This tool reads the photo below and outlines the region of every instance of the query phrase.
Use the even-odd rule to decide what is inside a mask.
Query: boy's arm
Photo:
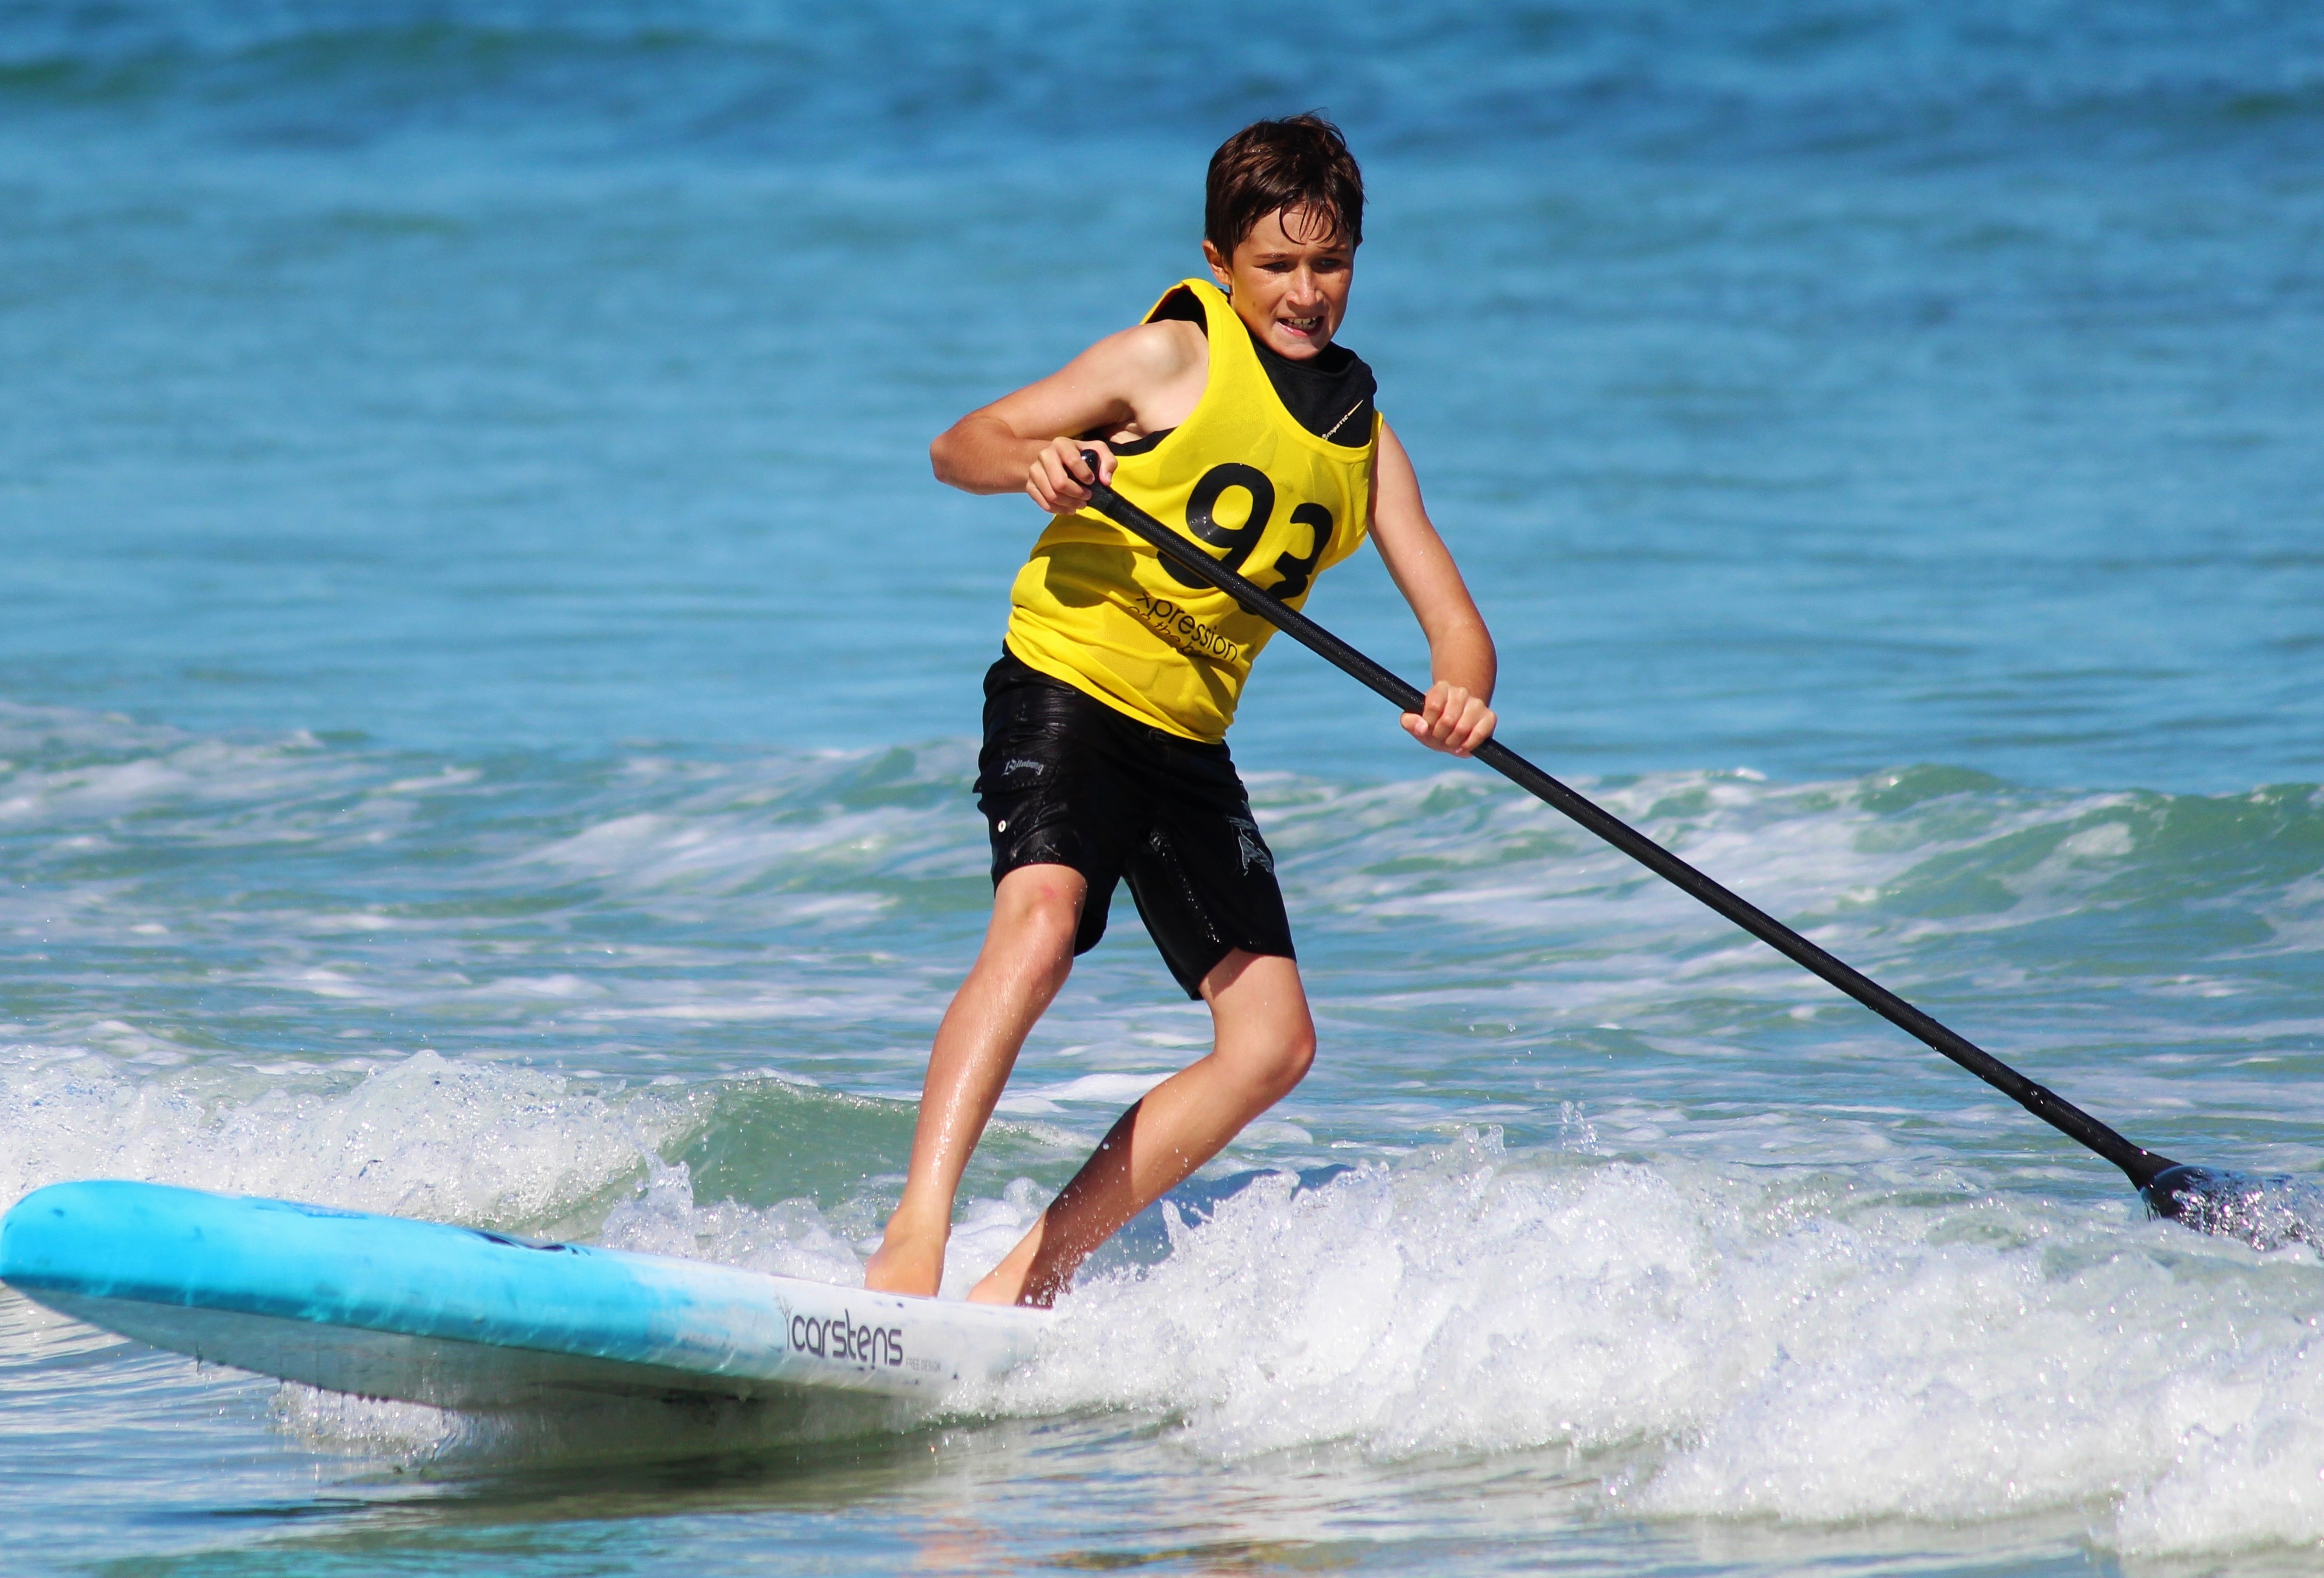
[[[1078,458],[1081,448],[1095,449],[1101,457],[1097,480],[1110,481],[1115,461],[1105,442],[1076,437],[1094,430],[1108,433],[1133,425],[1148,431],[1176,424],[1199,399],[1206,370],[1207,344],[1200,328],[1189,322],[1170,320],[1137,326],[1098,341],[1057,372],[964,416],[931,444],[930,457],[937,480],[971,493],[988,494],[1024,490],[1050,513],[1069,512],[1088,503],[1089,468]]]
[[[1498,718],[1489,705],[1498,673],[1493,641],[1447,549],[1427,516],[1414,468],[1399,441],[1383,421],[1377,451],[1371,535],[1393,580],[1414,611],[1430,644],[1432,681],[1422,713],[1403,715],[1406,729],[1430,748],[1465,757],[1490,737]]]

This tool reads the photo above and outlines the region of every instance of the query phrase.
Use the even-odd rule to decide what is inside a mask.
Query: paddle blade
[[[2237,1239],[2264,1251],[2302,1242],[2324,1250],[2324,1188],[2316,1180],[2285,1176],[2257,1177],[2181,1164],[2157,1174],[2140,1192],[2152,1215],[2173,1219],[2199,1232]]]

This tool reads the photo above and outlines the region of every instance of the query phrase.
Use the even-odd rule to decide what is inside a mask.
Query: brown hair
[[[1318,113],[1310,112],[1288,117],[1257,121],[1231,136],[1211,158],[1206,182],[1205,237],[1223,257],[1231,259],[1235,249],[1267,215],[1299,208],[1331,226],[1328,234],[1342,237],[1351,248],[1360,243],[1363,200],[1362,175],[1339,128]]]

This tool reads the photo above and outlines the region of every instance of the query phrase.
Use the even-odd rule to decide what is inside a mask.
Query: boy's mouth
[[[1322,314],[1309,317],[1279,318],[1278,323],[1289,333],[1305,337],[1312,337],[1321,333],[1325,320]]]

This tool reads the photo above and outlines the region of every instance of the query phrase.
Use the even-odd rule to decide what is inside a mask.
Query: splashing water
[[[2175,1221],[2198,1232],[2238,1240],[2264,1251],[2298,1244],[2324,1250],[2324,1188],[2313,1179],[2279,1176],[2264,1177],[2181,1165],[2160,1173],[2142,1193],[2153,1215]]]

